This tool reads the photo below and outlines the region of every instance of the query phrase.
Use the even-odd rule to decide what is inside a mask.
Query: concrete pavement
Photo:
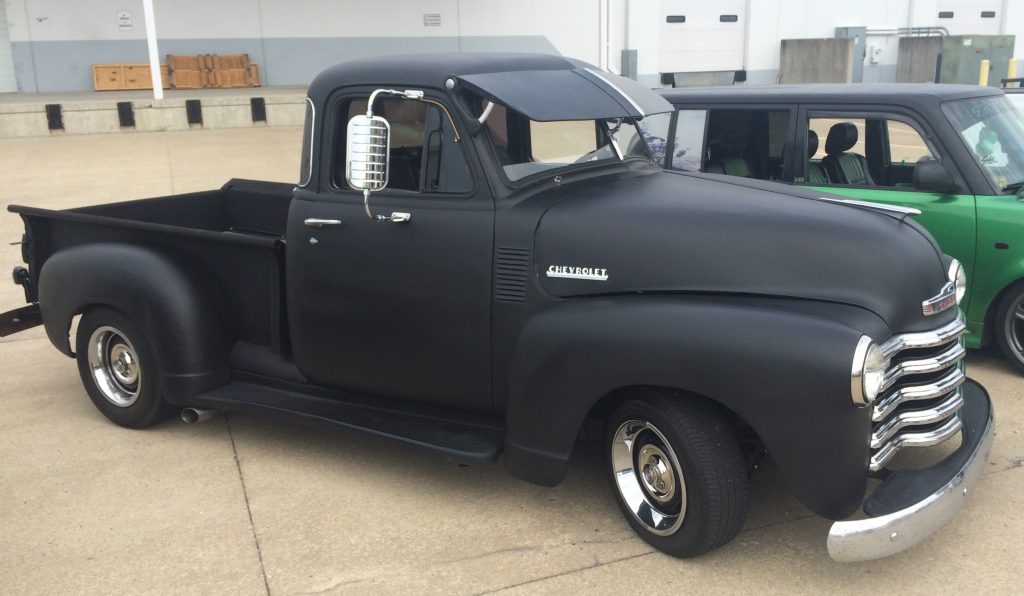
[[[260,418],[232,415],[190,427],[173,420],[146,431],[129,431],[106,421],[85,397],[74,363],[51,347],[39,328],[0,341],[0,591],[7,593],[193,593],[284,594],[333,593],[638,593],[642,592],[757,593],[1004,593],[1019,590],[1024,504],[1024,380],[996,357],[972,352],[968,371],[994,394],[999,432],[987,474],[961,515],[927,543],[907,553],[878,562],[850,565],[831,562],[823,544],[829,524],[798,505],[770,463],[754,477],[753,507],[745,530],[733,543],[704,557],[682,562],[657,553],[634,535],[616,508],[592,445],[581,444],[565,484],[550,490],[511,479],[501,467],[459,467],[400,446],[315,431]],[[212,188],[235,176],[288,181],[297,178],[300,131],[295,127],[0,140],[0,199],[55,208]],[[7,212],[0,216],[0,265],[17,264],[21,220]],[[22,304],[20,289],[0,279],[0,309]]]

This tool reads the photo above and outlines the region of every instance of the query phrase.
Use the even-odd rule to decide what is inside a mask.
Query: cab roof
[[[321,105],[334,90],[347,86],[383,86],[401,89],[428,88],[444,90],[446,79],[455,78],[457,88],[462,85],[486,98],[510,107],[537,121],[566,120],[583,120],[620,117],[639,118],[652,114],[671,111],[671,105],[655,92],[634,81],[603,71],[585,62],[553,55],[501,53],[450,53],[384,56],[347,61],[326,69],[313,80],[308,93],[314,103]]]

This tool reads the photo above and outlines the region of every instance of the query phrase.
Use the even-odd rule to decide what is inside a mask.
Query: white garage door
[[[17,91],[17,85],[14,71],[14,67],[7,20],[6,17],[6,3],[0,0],[0,92],[10,92]]]
[[[983,34],[994,35],[1000,34],[1001,22],[1004,16],[1002,12],[1003,4],[1002,0],[939,0],[936,25],[946,27],[952,35],[979,35]]]
[[[744,61],[745,19],[746,0],[661,0],[661,26],[659,71],[663,73],[742,70]]]

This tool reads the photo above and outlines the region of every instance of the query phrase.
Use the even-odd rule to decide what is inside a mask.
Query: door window
[[[928,159],[932,158],[931,152],[926,142],[916,130],[908,124],[893,120],[886,120],[887,134],[889,145],[889,163],[904,165],[914,164],[922,159]]]
[[[815,185],[912,188],[915,167],[918,162],[935,158],[931,147],[916,128],[907,121],[881,115],[877,117],[868,116],[848,117],[830,115],[810,118],[808,122],[808,148],[818,147],[804,164],[806,182]]]
[[[388,190],[400,190],[421,193],[464,193],[472,190],[471,174],[460,144],[455,141],[450,121],[438,107],[421,102],[394,98],[380,98],[375,101],[373,113],[387,119],[391,127]],[[335,166],[335,181],[340,188],[347,188],[344,173],[344,146],[346,135],[344,130],[338,135],[341,158]],[[367,99],[355,99],[346,103],[343,110],[345,125],[356,115],[366,113]]]
[[[777,180],[782,178],[783,159],[792,111],[786,109],[711,109],[707,126],[707,156],[703,169],[707,172],[767,180]]]

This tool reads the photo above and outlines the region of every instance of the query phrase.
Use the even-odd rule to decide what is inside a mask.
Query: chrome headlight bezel
[[[956,301],[959,306],[966,293],[967,285],[967,281],[966,273],[962,265],[957,259],[953,259],[950,264],[947,272],[948,280],[954,284],[956,295]]]
[[[854,403],[861,406],[867,406],[874,402],[881,391],[884,382],[886,367],[885,359],[880,347],[869,337],[865,335],[860,338],[854,352],[851,370],[851,397]]]

